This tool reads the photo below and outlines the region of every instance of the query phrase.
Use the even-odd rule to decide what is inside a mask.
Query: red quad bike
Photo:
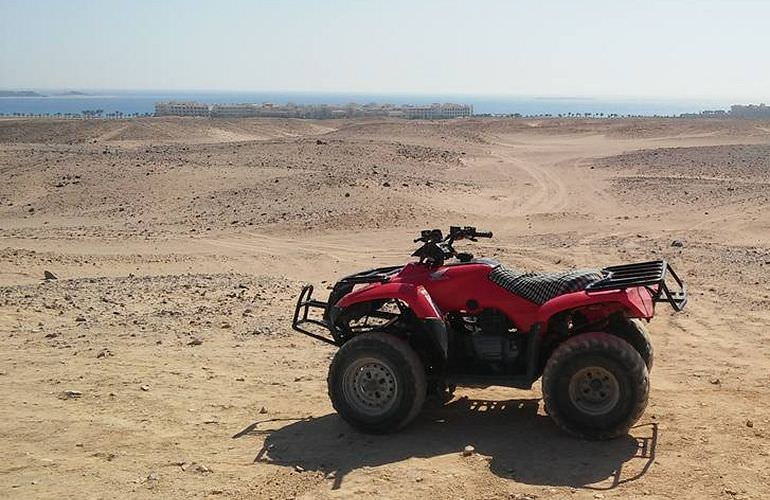
[[[545,409],[560,428],[577,437],[606,440],[626,433],[642,414],[648,402],[649,374],[653,364],[653,347],[643,321],[652,319],[656,302],[665,302],[680,312],[687,302],[686,287],[666,261],[652,261],[587,270],[547,273],[526,273],[507,268],[496,261],[454,251],[455,241],[492,237],[492,232],[480,232],[472,227],[452,227],[445,238],[440,230],[426,230],[414,241],[423,243],[413,254],[419,261],[360,272],[337,281],[327,302],[312,299],[313,286],[307,284],[300,293],[292,324],[294,330],[339,347],[328,370],[328,391],[333,406],[342,418],[360,430],[381,433],[398,430],[415,418],[428,397],[442,404],[451,399],[456,386],[484,387],[499,386],[527,389],[541,376]],[[311,324],[329,330],[330,337],[309,330]]]

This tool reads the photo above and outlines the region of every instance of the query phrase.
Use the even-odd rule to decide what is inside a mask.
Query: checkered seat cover
[[[540,305],[560,295],[583,290],[590,284],[602,278],[601,272],[597,270],[575,270],[563,272],[519,273],[508,269],[502,266],[498,266],[490,272],[489,278],[492,282],[521,297]]]

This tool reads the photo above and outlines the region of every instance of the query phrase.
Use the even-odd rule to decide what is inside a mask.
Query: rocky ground
[[[389,498],[764,498],[770,496],[770,284],[770,124],[720,120],[457,120],[444,122],[241,120],[179,119],[110,121],[0,120],[0,285],[0,387],[7,403],[0,408],[0,496],[20,498],[145,497],[330,498],[378,495]],[[667,258],[690,284],[691,304],[678,316],[662,307],[650,327],[657,350],[649,408],[628,437],[601,443],[579,441],[561,434],[544,413],[539,390],[459,389],[457,398],[443,408],[426,410],[413,425],[395,436],[368,436],[352,430],[334,414],[326,396],[325,374],[333,349],[292,332],[289,324],[298,287],[309,281],[322,293],[333,279],[360,269],[406,261],[418,230],[464,222],[495,231],[495,239],[474,245],[473,251],[523,269],[546,270],[605,265],[650,258]]]

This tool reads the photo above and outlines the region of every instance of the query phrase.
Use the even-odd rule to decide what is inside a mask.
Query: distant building
[[[195,102],[164,101],[166,102],[159,102],[155,104],[155,116],[200,116],[209,117],[209,105]]]
[[[228,118],[249,117],[258,116],[257,107],[253,104],[215,104],[211,107],[210,116],[216,118]]]
[[[441,104],[435,103],[427,106],[403,106],[403,112],[405,117],[411,119],[448,119],[473,115],[473,109],[471,105],[447,103]]]
[[[731,118],[754,119],[770,120],[770,107],[763,103],[758,105],[751,104],[745,105],[732,105],[730,111],[720,110],[705,110],[698,113],[684,113],[678,116],[682,118]]]
[[[420,119],[448,119],[473,115],[473,109],[470,105],[446,103],[442,104],[437,103],[424,106],[401,105],[368,103],[363,105],[354,103],[339,105],[316,104],[312,105],[298,105],[291,103],[280,105],[270,103],[254,104],[250,103],[230,104],[215,104],[211,105],[193,102],[164,101],[155,104],[155,116],[205,116],[216,118],[271,117],[317,119],[367,117],[386,117]]]

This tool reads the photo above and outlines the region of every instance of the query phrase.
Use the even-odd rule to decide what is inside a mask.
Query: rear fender
[[[651,319],[654,314],[654,306],[650,292],[645,287],[633,287],[628,289],[591,292],[582,291],[561,295],[543,304],[537,313],[536,321],[545,323],[556,314],[569,310],[577,309],[588,312],[596,319],[608,316],[619,311],[624,311],[629,318]]]
[[[341,299],[333,306],[334,310],[329,316],[332,320],[338,317],[342,311],[357,304],[396,299],[407,305],[413,314],[419,328],[430,338],[434,347],[442,360],[446,361],[448,350],[448,335],[446,326],[441,313],[425,288],[421,285],[416,285],[405,283],[386,283],[384,284],[374,284],[348,294]]]

